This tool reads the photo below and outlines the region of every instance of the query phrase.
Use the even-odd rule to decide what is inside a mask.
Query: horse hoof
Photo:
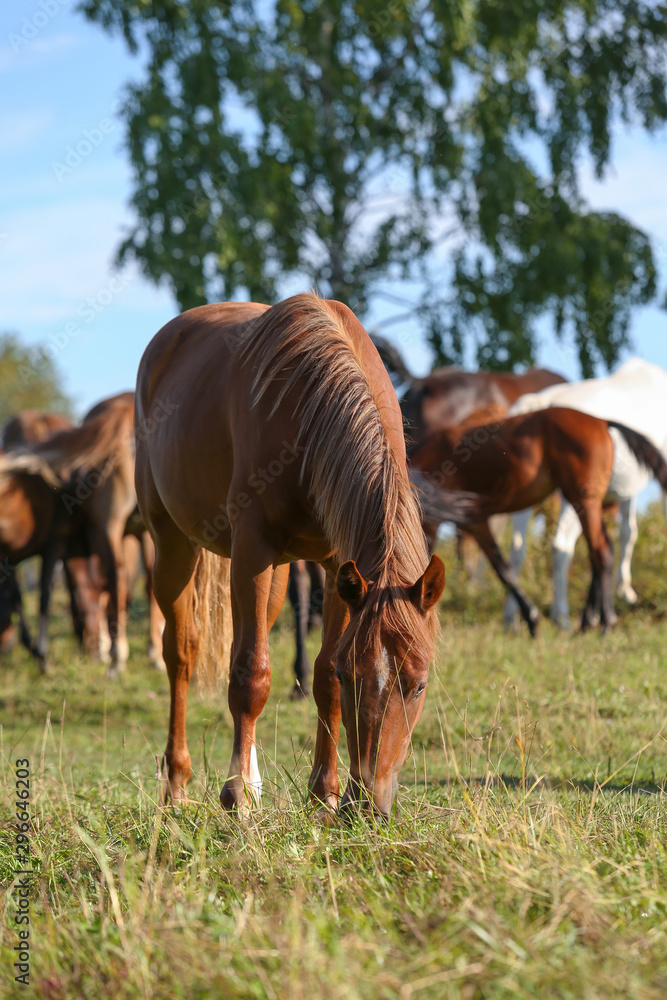
[[[290,701],[302,701],[308,699],[310,695],[310,691],[308,688],[301,685],[297,681],[290,695]]]
[[[188,799],[185,790],[181,787],[172,789],[168,780],[161,781],[161,787],[158,800],[161,807],[168,809],[187,807],[188,803]]]
[[[0,644],[0,655],[7,655],[13,651],[17,644],[17,638],[14,633],[1,641]]]
[[[330,827],[337,823],[339,819],[338,813],[334,810],[325,806],[321,805],[313,811],[311,818],[313,825],[324,827]]]
[[[52,668],[50,662],[46,659],[39,659],[39,667],[41,675],[45,676],[48,675],[52,672]]]
[[[107,670],[105,675],[107,680],[115,680],[119,679],[124,670],[125,666],[124,664],[116,663],[112,663]]]

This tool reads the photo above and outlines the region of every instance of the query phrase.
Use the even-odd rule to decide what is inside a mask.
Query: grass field
[[[231,728],[224,697],[206,704],[193,694],[189,711],[189,742],[196,772],[187,809],[158,810],[155,755],[164,749],[167,712],[167,679],[146,665],[142,622],[132,621],[132,655],[126,676],[107,684],[103,668],[76,653],[60,595],[53,624],[54,671],[43,680],[20,650],[0,663],[2,740],[0,988],[1,997],[78,998],[305,998],[466,998],[472,1000],[514,998],[656,999],[667,996],[667,596],[667,533],[655,511],[643,523],[634,564],[640,607],[622,610],[620,625],[608,637],[560,633],[546,620],[536,641],[502,630],[500,586],[487,574],[472,594],[447,548],[448,583],[442,605],[443,639],[412,750],[401,774],[400,812],[386,827],[358,821],[325,829],[313,822],[305,791],[315,727],[314,705],[288,701],[292,648],[285,612],[272,637],[273,686],[259,729],[265,789],[263,808],[244,825],[222,814],[217,800],[230,754]],[[14,807],[15,759],[31,759],[33,879],[29,987],[13,982],[16,897],[10,896],[15,848]],[[538,538],[525,582],[530,593],[548,605],[547,545]],[[587,576],[581,551],[571,603],[579,611]]]

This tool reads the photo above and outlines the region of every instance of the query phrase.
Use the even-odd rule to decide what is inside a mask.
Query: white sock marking
[[[261,798],[262,788],[262,781],[259,769],[256,748],[254,742],[251,747],[250,756],[249,783],[251,791],[259,804]]]

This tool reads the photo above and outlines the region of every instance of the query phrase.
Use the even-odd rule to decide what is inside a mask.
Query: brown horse
[[[10,451],[31,446],[47,439],[60,430],[70,428],[72,424],[68,417],[62,414],[35,410],[25,410],[18,413],[8,421],[2,432],[2,451]],[[15,631],[11,620],[15,613],[19,619],[19,636],[22,644],[31,654],[39,656],[38,648],[33,641],[24,613],[22,597],[16,576],[15,567],[6,562],[0,574],[0,652],[7,652],[13,647],[15,640]],[[67,575],[68,587],[71,581]]]
[[[565,378],[547,369],[532,369],[520,374],[508,372],[469,372],[454,368],[439,368],[423,378],[416,378],[410,373],[397,349],[382,337],[373,334],[373,341],[390,375],[398,387],[407,386],[400,403],[405,423],[409,454],[427,437],[440,430],[485,423],[505,414],[511,405],[522,395],[538,391],[551,385],[567,382]]]
[[[122,669],[127,660],[126,614],[127,590],[123,553],[123,535],[128,518],[136,506],[136,497],[134,489],[133,393],[124,393],[102,401],[90,410],[80,427],[61,432],[33,449],[33,454],[48,464],[61,481],[61,502],[68,515],[83,517],[90,553],[98,558],[104,587],[109,593],[108,618],[111,637],[111,676]],[[84,607],[88,643],[98,634],[97,603]]]
[[[83,629],[89,648],[98,634],[98,593],[103,586],[109,590],[112,673],[121,668],[127,658],[125,627],[126,593],[122,542],[125,525],[136,504],[134,488],[133,394],[127,393],[103,402],[91,410],[80,427],[63,430],[27,451],[8,453],[0,459],[0,506],[3,514],[0,535],[0,551],[14,564],[35,553],[42,556],[39,653],[41,663],[45,665],[47,637],[46,633],[50,587],[56,561],[65,556],[77,590],[77,603],[83,617]],[[100,566],[99,586],[91,585],[89,558],[92,554]]]
[[[140,509],[156,543],[154,590],[165,617],[164,654],[171,685],[171,706],[165,763],[171,799],[181,799],[192,769],[186,738],[186,703],[198,642],[193,599],[210,573],[231,571],[233,643],[228,699],[234,725],[232,759],[220,800],[225,808],[245,809],[261,787],[256,750],[256,722],[265,705],[271,685],[267,635],[285,596],[287,563],[301,557],[322,563],[327,573],[323,612],[323,643],[314,668],[313,692],[318,711],[318,728],[310,786],[312,798],[335,809],[338,799],[337,747],[341,714],[347,733],[351,776],[343,804],[369,798],[381,814],[388,815],[413,728],[421,713],[437,627],[435,607],[444,585],[444,568],[438,557],[428,558],[419,509],[408,479],[401,415],[392,385],[366,332],[346,305],[302,293],[274,306],[227,302],[192,309],[167,324],[150,343],[139,366],[136,400],[136,426],[147,429],[137,440],[136,484]],[[455,521],[467,507],[469,498],[454,497],[449,517]],[[168,420],[156,419],[165,405],[174,409]],[[200,559],[204,548],[224,559]],[[200,654],[205,642],[204,622],[199,627]],[[207,667],[200,655],[197,671]]]
[[[506,415],[510,406],[522,395],[536,392],[550,385],[567,382],[563,377],[546,369],[531,369],[521,374],[498,372],[468,372],[455,368],[439,368],[423,378],[415,378],[408,370],[396,346],[374,334],[373,341],[397,390],[403,390],[399,401],[404,419],[408,455],[433,433],[443,430],[476,426],[497,421]],[[467,567],[475,566],[479,549],[470,536],[458,529],[457,553],[460,561]]]
[[[32,555],[41,555],[39,640],[34,646],[22,616],[21,631],[24,644],[38,657],[42,669],[46,669],[48,613],[54,566],[62,557],[72,602],[75,631],[90,653],[100,650],[101,624],[100,605],[106,610],[112,637],[105,647],[112,664],[112,674],[122,667],[128,655],[125,628],[127,597],[125,562],[129,535],[140,540],[146,570],[151,622],[149,657],[157,667],[163,667],[161,652],[161,613],[151,598],[150,575],[154,558],[152,540],[136,515],[136,496],[134,490],[133,394],[126,393],[102,402],[90,411],[81,427],[66,429],[29,451],[7,454],[0,462],[0,556],[6,557],[8,569]],[[0,574],[0,621],[13,610],[22,611],[13,572]],[[24,431],[34,425],[18,419],[12,423]]]
[[[64,558],[69,538],[81,529],[81,519],[69,517],[59,501],[58,488],[60,483],[47,463],[28,453],[8,453],[0,458],[0,557],[3,563],[0,612],[4,621],[14,610],[19,614],[22,642],[38,660],[43,672],[47,667],[47,623],[53,573],[57,560]],[[20,593],[15,577],[15,568],[20,562],[34,556],[41,557],[39,616],[39,634],[37,642],[33,643],[23,615]]]
[[[31,446],[50,439],[55,433],[72,428],[72,421],[65,415],[58,413],[34,410],[22,410],[10,419],[3,429],[2,436],[2,450],[8,451]]]
[[[664,490],[667,483],[667,465],[656,448],[644,437],[620,424],[604,421],[571,409],[555,407],[462,431],[442,431],[429,437],[411,456],[411,465],[427,479],[414,478],[424,489],[423,505],[426,532],[432,542],[440,522],[447,519],[438,502],[438,489],[474,491],[488,498],[480,506],[480,523],[462,528],[476,539],[503,583],[514,596],[533,636],[537,627],[538,611],[521,589],[491,534],[487,519],[493,514],[514,512],[536,505],[558,488],[577,511],[588,547],[592,570],[592,582],[582,619],[582,630],[591,625],[599,608],[602,625],[608,628],[615,620],[612,598],[613,551],[603,523],[602,510],[612,470],[614,447],[608,428],[616,427],[637,459],[654,473]]]

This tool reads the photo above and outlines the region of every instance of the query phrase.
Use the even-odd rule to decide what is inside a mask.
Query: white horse
[[[653,443],[667,460],[667,373],[658,366],[634,357],[624,363],[616,373],[606,377],[556,385],[519,398],[509,410],[509,416],[556,406],[575,409],[605,420],[615,420],[641,433]],[[620,532],[620,558],[617,577],[617,594],[632,605],[637,602],[637,595],[632,586],[631,573],[631,559],[637,537],[637,496],[651,479],[650,473],[639,465],[618,432],[610,428],[614,446],[614,462],[607,500],[620,502],[621,525]],[[569,627],[568,574],[576,543],[582,529],[579,519],[571,505],[564,500],[553,545],[554,557],[552,618],[559,624]],[[517,575],[524,561],[526,534],[532,510],[526,510],[513,515],[513,533],[510,561]],[[505,604],[505,621],[512,622],[518,609],[511,594]],[[663,508],[667,521],[667,493],[663,493]]]

